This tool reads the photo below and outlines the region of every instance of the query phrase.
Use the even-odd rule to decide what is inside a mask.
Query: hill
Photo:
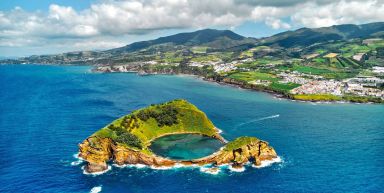
[[[204,29],[193,32],[185,33],[181,33],[169,36],[163,37],[153,40],[137,42],[128,45],[123,47],[109,50],[105,52],[115,53],[124,52],[135,52],[143,49],[147,49],[154,46],[158,46],[165,45],[190,47],[195,46],[204,46],[216,49],[222,49],[237,46],[242,44],[251,42],[255,42],[255,40],[251,38],[246,38],[233,32],[229,30]]]
[[[206,115],[195,106],[185,100],[174,100],[169,102],[151,106],[141,109],[135,111],[114,121],[94,134],[93,136],[105,138],[110,138],[116,141],[137,149],[148,150],[147,148],[151,141],[159,137],[166,135],[180,133],[193,133],[205,135],[211,137],[216,137],[222,139],[217,135],[217,131],[212,122],[208,119]],[[124,138],[126,136],[120,136],[128,132],[133,135],[133,138],[137,138],[138,142],[131,143],[133,140],[128,140],[128,144]]]
[[[299,46],[303,47],[318,43],[334,41],[343,40],[347,40],[357,38],[363,38],[384,37],[384,22],[379,22],[375,23],[372,23],[360,25],[347,24],[343,25],[335,25],[330,27],[314,28],[303,28],[293,31],[289,31],[281,33],[262,39],[260,44],[265,45],[275,45],[287,48],[295,47]]]

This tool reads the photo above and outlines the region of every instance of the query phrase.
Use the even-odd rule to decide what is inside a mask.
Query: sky
[[[384,21],[384,0],[248,0],[0,0],[0,57],[16,57],[40,54],[52,54],[72,51],[89,50],[103,50],[123,46],[133,42],[152,39],[182,32],[188,32],[206,28],[223,29],[228,29],[246,37],[264,37],[288,30],[293,30],[303,27],[322,27],[340,24],[359,24],[373,22]]]

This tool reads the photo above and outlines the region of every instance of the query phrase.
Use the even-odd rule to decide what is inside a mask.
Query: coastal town
[[[288,70],[284,71],[278,71],[275,76],[278,79],[278,83],[285,84],[295,84],[299,86],[292,89],[288,93],[295,95],[332,95],[337,96],[350,95],[354,95],[362,97],[375,97],[384,100],[384,92],[383,87],[384,83],[384,79],[373,76],[358,76],[351,78],[341,80],[329,79],[322,77],[324,76],[307,74],[296,71],[291,71]],[[189,66],[198,68],[207,67],[211,67],[214,73],[221,74],[225,74],[236,71],[243,71],[248,72],[251,70],[237,67],[245,61],[238,60],[228,63],[213,61],[208,61],[203,63],[199,62],[191,62]],[[95,68],[95,71],[104,72],[136,72],[140,75],[146,75],[150,74],[139,69],[143,66],[132,67],[132,65],[116,65],[114,66],[100,66]],[[253,85],[260,85],[265,87],[269,86],[274,82],[270,80],[257,79],[246,82]],[[159,63],[155,61],[144,62],[143,65],[157,66],[161,65],[164,66],[171,66],[169,65],[177,66],[178,64]],[[371,69],[372,73],[378,76],[384,75],[384,67],[380,67],[376,66]],[[152,72],[151,74],[158,74],[158,72]]]

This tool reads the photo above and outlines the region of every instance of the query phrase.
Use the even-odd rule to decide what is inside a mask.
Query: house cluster
[[[338,96],[345,94],[349,94],[361,96],[369,96],[376,97],[384,99],[384,90],[378,89],[384,84],[384,80],[376,77],[357,77],[355,78],[348,79],[342,82],[333,80],[319,80],[311,81],[303,85],[292,90],[291,91],[292,94],[330,94]]]
[[[368,55],[365,53],[358,53],[354,55],[353,54],[352,58],[357,61],[363,61],[368,59]]]
[[[222,63],[214,65],[213,66],[214,71],[217,72],[229,72],[237,69],[236,65],[238,64],[233,62],[232,62],[230,63]]]
[[[210,66],[214,66],[219,64],[223,62],[219,61],[209,61],[199,62],[193,61],[191,62],[187,65],[195,67],[199,67],[208,66],[206,65]]]
[[[143,62],[143,64],[151,65],[155,65],[159,63],[156,61],[145,61],[147,62]]]
[[[303,74],[296,71],[292,71],[294,72],[285,73],[287,72],[282,72],[276,75],[281,78],[283,79],[278,82],[286,84],[287,83],[291,83],[302,84],[300,85],[306,84],[314,80],[320,80],[324,78],[322,76],[314,75]]]
[[[320,81],[312,81],[305,84],[301,86],[291,90],[291,93],[296,94],[330,94],[339,96],[343,94],[342,93],[343,83],[338,81],[330,80],[324,80]]]
[[[230,63],[224,63],[221,61],[214,61],[196,62],[194,61],[189,63],[189,66],[200,67],[207,66],[212,66],[215,72],[219,73],[222,72],[227,72],[232,71],[237,69],[236,65],[237,66],[239,64],[238,61],[234,61]]]
[[[369,96],[376,97],[384,99],[384,91],[376,88],[366,87],[365,88],[362,84],[356,83],[347,83],[345,89],[345,93],[362,96]]]
[[[379,87],[384,84],[384,79],[379,78],[375,77],[367,76],[359,76],[357,77],[345,80],[344,82],[349,83],[356,83],[366,87]]]
[[[372,68],[372,72],[379,74],[384,74],[384,67],[382,67],[376,66]]]
[[[284,72],[277,75],[281,78],[283,79],[278,82],[286,84],[287,83],[291,83],[302,84],[302,85],[307,83],[311,81],[312,80],[299,76],[301,75],[289,73],[286,73]]]
[[[347,93],[362,96],[371,96],[375,97],[384,98],[384,91],[378,88],[382,87],[384,84],[384,79],[382,79],[375,77],[365,76],[361,76],[359,77],[353,78],[345,80],[345,93]]]

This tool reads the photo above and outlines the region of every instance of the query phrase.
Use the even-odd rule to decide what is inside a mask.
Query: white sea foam
[[[112,164],[112,166],[120,168],[135,168],[139,169],[146,168],[150,168],[154,170],[168,170],[182,168],[194,168],[201,167],[201,166],[194,164],[189,165],[185,165],[180,163],[176,163],[175,165],[171,166],[149,166],[142,164],[123,164],[125,165]]]
[[[243,166],[239,168],[236,168],[231,165],[229,165],[228,168],[230,171],[237,172],[244,172],[245,171],[245,167]]]
[[[74,155],[73,153],[73,157],[76,159],[83,160],[80,156],[79,158],[79,153],[75,153]]]
[[[113,164],[114,167],[123,168],[129,167],[131,168],[135,168],[139,169],[147,167],[146,165],[142,164],[125,164],[123,165]]]
[[[90,191],[90,193],[98,193],[102,191],[102,186],[95,186],[97,187],[93,187]]]
[[[177,167],[169,166],[150,166],[151,169],[158,170],[165,170],[174,169]]]
[[[214,169],[213,168],[201,167],[200,170],[202,172],[210,174],[215,175],[219,174],[221,170],[219,167]]]
[[[186,165],[179,163],[178,163],[173,166],[162,166],[158,167],[156,166],[149,166],[142,164],[123,164],[125,165],[112,164],[112,166],[120,168],[125,168],[127,167],[140,169],[143,168],[150,168],[154,170],[166,170],[182,168],[199,168],[200,171],[206,173],[210,174],[215,175],[219,174],[222,170],[224,168],[228,169],[233,172],[243,172],[245,171],[245,167],[243,166],[239,168],[236,168],[229,164],[223,164],[218,166],[217,169],[218,170],[212,169],[212,165],[208,164],[203,166],[201,166],[194,164],[190,165]],[[277,163],[282,162],[282,158],[278,157],[271,160],[265,160],[260,163],[262,164],[258,166],[252,165],[252,167],[259,168],[267,167],[273,164],[273,163]],[[85,170],[84,166],[82,167],[83,171],[83,174],[90,175],[94,176],[103,174],[107,172],[112,169],[108,164],[108,169],[104,171],[101,172],[89,173]],[[249,165],[250,163],[249,162],[244,165]]]
[[[252,167],[259,168],[267,167],[273,164],[274,163],[278,163],[282,162],[282,160],[278,155],[278,157],[271,160],[267,160],[261,161],[261,165],[257,166],[253,165]]]
[[[76,159],[80,160],[85,161],[82,157],[79,157],[79,153],[75,153],[74,155],[73,153],[73,157]]]
[[[71,162],[71,165],[74,166],[80,165],[82,162],[83,164],[83,160],[79,159],[79,160]]]
[[[108,165],[107,170],[106,170],[99,172],[89,173],[85,170],[85,166],[82,167],[83,171],[83,174],[88,175],[96,176],[99,175],[103,174],[111,170],[112,168],[112,167]]]
[[[76,166],[81,164],[82,162],[83,164],[84,159],[83,159],[77,155],[79,154],[77,153],[72,155],[74,156],[73,157],[78,160],[71,162],[71,166]]]
[[[112,166],[120,168],[124,168],[129,166],[128,165],[124,165],[112,164]]]

